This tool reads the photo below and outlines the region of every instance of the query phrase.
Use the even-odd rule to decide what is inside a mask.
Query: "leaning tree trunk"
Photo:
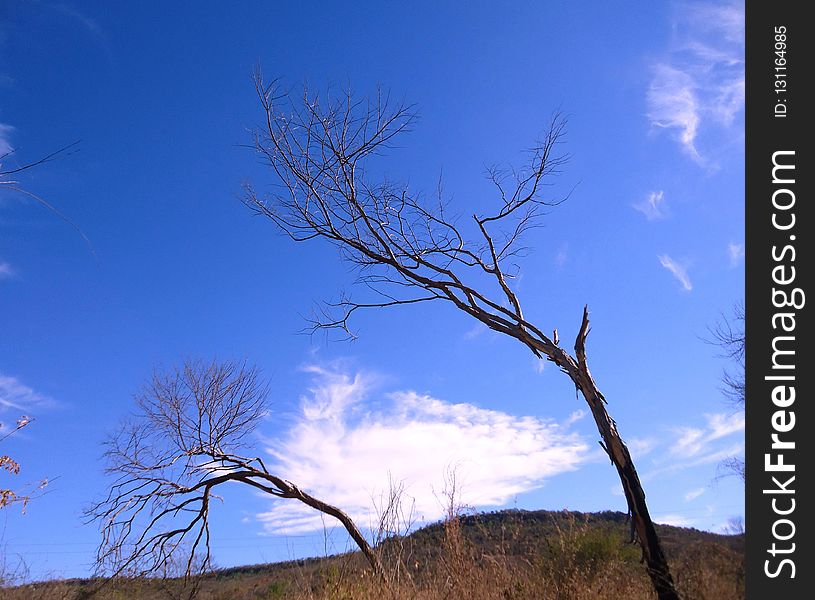
[[[589,328],[588,308],[585,306],[581,326],[575,342],[576,359],[560,348],[536,343],[531,340],[523,340],[534,346],[567,373],[587,401],[602,439],[600,443],[617,470],[623,489],[632,522],[632,539],[638,542],[642,550],[642,557],[659,600],[679,600],[669,568],[646,503],[645,494],[629,452],[617,429],[614,419],[610,417],[605,407],[607,403],[603,395],[599,390],[588,368],[585,347],[585,343]]]
[[[335,517],[341,522],[350,536],[360,549],[372,568],[374,575],[384,582],[385,580],[385,573],[378,555],[376,554],[350,517],[343,511],[331,505],[325,503],[300,490],[297,490],[298,494],[296,497],[306,504],[324,513]]]
[[[337,507],[316,498],[305,492],[289,481],[268,473],[264,468],[263,472],[255,470],[248,476],[267,480],[274,485],[273,495],[283,498],[296,499],[320,512],[334,517],[341,522],[349,535],[357,545],[371,566],[375,576],[384,582],[385,574],[379,557],[367,541],[349,515]],[[225,476],[246,481],[245,473],[238,473]],[[270,491],[267,487],[255,485],[266,491]],[[250,484],[254,485],[250,478]]]
[[[356,303],[346,296],[333,306],[342,315],[314,320],[314,328],[348,330],[348,318],[359,308],[380,308],[438,300],[449,302],[492,329],[521,341],[539,358],[546,356],[563,370],[583,394],[595,419],[605,450],[619,473],[631,517],[634,534],[642,548],[643,559],[660,600],[679,599],[646,506],[644,493],[628,451],[605,407],[605,402],[588,369],[584,347],[589,325],[587,308],[576,341],[574,358],[558,346],[557,333],[551,339],[524,319],[519,302],[500,265],[520,250],[516,243],[526,230],[538,224],[539,209],[561,203],[541,198],[545,177],[556,173],[569,157],[556,153],[566,123],[556,115],[548,131],[532,150],[529,166],[509,178],[496,168],[488,175],[498,189],[502,201],[497,212],[473,217],[480,233],[479,241],[468,240],[464,231],[445,215],[445,204],[440,191],[438,208],[425,205],[421,198],[396,185],[368,186],[362,176],[364,160],[412,125],[415,116],[405,104],[389,109],[386,102],[353,102],[350,95],[324,106],[306,92],[303,109],[281,112],[276,103],[287,95],[279,94],[275,83],[266,86],[258,73],[254,82],[266,115],[264,131],[256,135],[256,149],[274,170],[287,192],[265,202],[249,188],[246,202],[253,210],[272,219],[275,224],[296,242],[320,237],[339,247],[344,258],[364,271],[359,281],[379,295],[376,302]],[[495,277],[500,299],[492,298],[490,291],[473,288],[465,281],[481,281],[483,277]],[[488,230],[502,223],[506,226],[497,245]],[[413,290],[403,297],[394,290]]]

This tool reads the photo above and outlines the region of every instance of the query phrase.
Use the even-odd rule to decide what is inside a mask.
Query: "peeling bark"
[[[617,429],[616,423],[606,410],[607,402],[597,386],[589,370],[586,354],[585,344],[589,329],[588,307],[585,306],[581,326],[575,342],[575,360],[564,351],[548,353],[546,348],[540,348],[547,356],[567,373],[584,397],[589,406],[601,437],[601,444],[617,471],[622,485],[632,523],[632,541],[637,541],[642,549],[642,560],[645,564],[655,590],[660,600],[678,600],[679,596],[675,588],[668,564],[647,507],[644,491],[627,447]]]

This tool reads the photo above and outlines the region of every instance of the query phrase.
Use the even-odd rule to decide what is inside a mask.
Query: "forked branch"
[[[338,248],[343,259],[357,267],[360,283],[376,297],[374,301],[352,301],[349,297],[326,307],[313,323],[315,328],[340,329],[348,333],[349,317],[361,308],[379,308],[436,300],[447,302],[494,330],[520,341],[538,357],[552,361],[569,376],[590,407],[605,448],[618,472],[651,581],[661,600],[672,600],[678,597],[645,502],[645,496],[628,451],[605,407],[606,403],[589,371],[585,346],[589,328],[588,311],[585,307],[573,357],[526,317],[507,270],[508,259],[522,255],[524,234],[538,226],[547,209],[566,200],[548,195],[547,179],[557,174],[569,158],[560,148],[565,129],[565,118],[555,114],[547,130],[530,151],[527,164],[519,170],[492,168],[487,174],[497,191],[493,210],[474,215],[472,221],[459,223],[448,215],[447,204],[440,199],[434,205],[408,187],[370,173],[366,159],[391,147],[394,139],[414,126],[417,117],[412,106],[390,102],[387,95],[378,94],[373,101],[356,100],[350,92],[335,97],[310,94],[294,99],[282,91],[276,81],[266,85],[259,73],[255,81],[266,123],[255,132],[254,148],[276,175],[276,189],[263,196],[247,185],[244,202],[252,211],[270,218],[282,232],[298,242],[321,237]]]

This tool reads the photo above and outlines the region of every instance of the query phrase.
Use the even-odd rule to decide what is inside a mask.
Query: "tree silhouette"
[[[522,240],[525,233],[538,225],[546,210],[565,200],[545,196],[547,178],[559,172],[569,158],[559,150],[565,130],[565,120],[557,114],[540,140],[530,149],[528,163],[520,170],[491,169],[488,174],[497,191],[494,209],[461,222],[449,214],[449,205],[440,192],[430,203],[404,185],[368,176],[365,161],[389,148],[399,136],[416,124],[414,107],[392,102],[384,93],[370,99],[357,99],[349,92],[325,101],[307,91],[297,99],[282,91],[277,81],[266,84],[258,71],[254,82],[264,113],[265,125],[255,132],[254,149],[275,174],[281,191],[264,197],[247,184],[244,202],[251,210],[272,220],[280,230],[297,242],[321,238],[337,247],[343,259],[358,268],[358,282],[371,296],[362,301],[343,296],[336,302],[324,305],[311,323],[313,329],[338,329],[350,336],[349,318],[360,309],[443,302],[452,305],[493,330],[517,340],[539,358],[554,362],[570,379],[588,403],[601,437],[601,444],[618,472],[632,521],[632,539],[639,542],[646,567],[660,599],[678,599],[669,568],[646,505],[645,495],[629,452],[606,408],[606,401],[590,372],[585,344],[590,329],[588,308],[584,306],[573,355],[562,348],[552,327],[541,327],[525,318],[521,301],[510,283],[515,274],[511,262],[523,252]]]
[[[722,376],[722,391],[732,404],[744,411],[745,405],[745,312],[743,303],[737,303],[733,308],[732,318],[722,316],[713,327],[708,328],[712,338],[706,341],[719,347],[722,351],[720,356],[735,363],[735,368],[725,369]],[[743,480],[745,479],[745,465],[744,460],[737,457],[732,457],[725,460],[723,464],[726,469],[736,474]]]
[[[251,435],[268,411],[266,400],[268,388],[260,379],[257,369],[231,362],[188,362],[181,368],[155,375],[136,397],[138,412],[107,442],[107,471],[114,479],[107,496],[86,511],[89,521],[98,521],[101,527],[102,539],[97,555],[99,571],[137,576],[163,572],[171,566],[177,566],[179,553],[187,556],[183,571],[188,575],[211,566],[209,525],[212,502],[220,498],[215,493],[225,484],[237,482],[277,498],[296,500],[318,511],[338,519],[369,561],[375,573],[382,575],[379,559],[349,516],[340,509],[312,496],[293,483],[270,472],[261,458],[243,456],[250,447]]]

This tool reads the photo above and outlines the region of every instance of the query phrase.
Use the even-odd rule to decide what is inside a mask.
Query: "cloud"
[[[730,261],[730,266],[734,268],[739,265],[739,264],[745,255],[745,248],[744,244],[738,244],[732,242],[728,244],[728,253]]]
[[[743,412],[730,415],[718,414],[706,414],[707,426],[703,428],[686,427],[675,429],[678,436],[671,449],[672,454],[686,458],[692,458],[709,452],[711,442],[744,430],[745,420]]]
[[[699,456],[710,452],[710,443],[733,434],[744,430],[744,413],[736,413],[731,415],[717,414],[708,414],[704,416],[707,421],[707,427],[681,427],[674,429],[677,438],[671,448],[671,454],[687,458]]]
[[[664,199],[664,191],[650,192],[646,198],[642,202],[632,205],[633,208],[644,214],[649,221],[665,218],[667,205]]]
[[[722,130],[729,129],[744,106],[745,90],[744,67],[744,3],[734,2],[713,3],[700,2],[687,4],[678,12],[674,23],[675,37],[664,58],[652,66],[652,78],[646,93],[647,116],[653,128],[670,131],[685,152],[700,164],[706,164],[709,158],[699,150],[702,127],[717,127]]]
[[[708,44],[709,51],[718,53],[722,56],[719,60],[723,62],[728,61],[733,64],[740,64],[744,58],[731,52],[727,52],[726,47],[720,47],[719,44],[733,44],[743,49],[744,43],[744,3],[737,1],[726,1],[724,2],[699,2],[688,4],[685,11],[680,14],[679,24],[689,29],[695,38],[692,42],[701,45]]]
[[[454,469],[461,502],[469,506],[501,506],[519,494],[541,487],[548,478],[577,468],[585,461],[590,447],[577,434],[566,431],[566,425],[532,417],[521,417],[464,403],[451,403],[409,390],[375,394],[372,377],[313,367],[314,385],[300,401],[300,407],[290,428],[267,447],[276,471],[316,496],[344,509],[362,526],[376,524],[374,503],[388,492],[388,481],[395,481],[415,503],[415,513],[420,520],[440,519],[444,511],[439,495],[445,487],[445,474]],[[313,511],[297,503],[277,502],[268,511],[258,515],[267,532],[291,534],[323,529],[323,519]]]
[[[702,442],[704,435],[704,430],[696,428],[682,428],[678,430],[680,434],[671,450],[671,453],[682,456],[693,456],[697,454],[703,446]]]
[[[688,527],[694,525],[694,519],[684,516],[676,514],[666,514],[654,518],[653,521],[658,524],[664,524],[679,527]]]
[[[645,480],[661,475],[703,465],[714,464],[742,454],[744,450],[744,437],[736,441],[725,441],[725,439],[743,432],[745,425],[744,413],[729,414],[704,414],[705,422],[704,426],[686,426],[672,428],[666,438],[665,446],[667,450],[651,463],[655,468],[644,475]]]
[[[689,502],[699,497],[705,493],[706,489],[707,488],[701,487],[696,489],[688,491],[684,496],[684,501]]]
[[[566,426],[568,426],[580,420],[581,420],[587,416],[588,412],[582,409],[577,409],[571,413],[564,424]]]
[[[654,438],[630,438],[627,445],[631,454],[639,458],[651,453],[658,443]]]
[[[685,291],[692,291],[692,284],[687,272],[687,267],[678,263],[666,254],[657,256],[661,265],[669,271],[677,280]]]
[[[718,450],[711,451],[704,454],[695,460],[686,465],[690,467],[701,465],[719,463],[725,460],[741,455],[744,450],[744,444],[739,442]]]
[[[657,65],[654,76],[647,93],[648,116],[653,126],[664,129],[672,129],[677,130],[677,137],[685,151],[695,159],[702,160],[695,145],[700,119],[700,113],[699,102],[695,90],[696,85],[691,76],[684,72],[667,65]]]
[[[730,415],[719,414],[705,415],[708,421],[708,426],[709,434],[707,438],[710,441],[718,439],[744,430],[745,424],[745,418],[743,412]]]
[[[13,278],[16,274],[16,273],[9,263],[4,261],[0,261],[0,280]]]
[[[679,427],[672,430],[673,438],[669,443],[667,455],[671,464],[664,464],[648,474],[649,478],[664,473],[668,473],[701,465],[717,463],[732,457],[740,455],[744,449],[743,439],[723,446],[719,441],[743,431],[745,424],[744,413],[737,413],[732,415],[718,414],[705,414],[706,425],[702,427]]]
[[[48,397],[37,392],[14,377],[0,373],[0,414],[13,411],[20,414],[27,413],[36,408],[51,404],[52,400]]]

